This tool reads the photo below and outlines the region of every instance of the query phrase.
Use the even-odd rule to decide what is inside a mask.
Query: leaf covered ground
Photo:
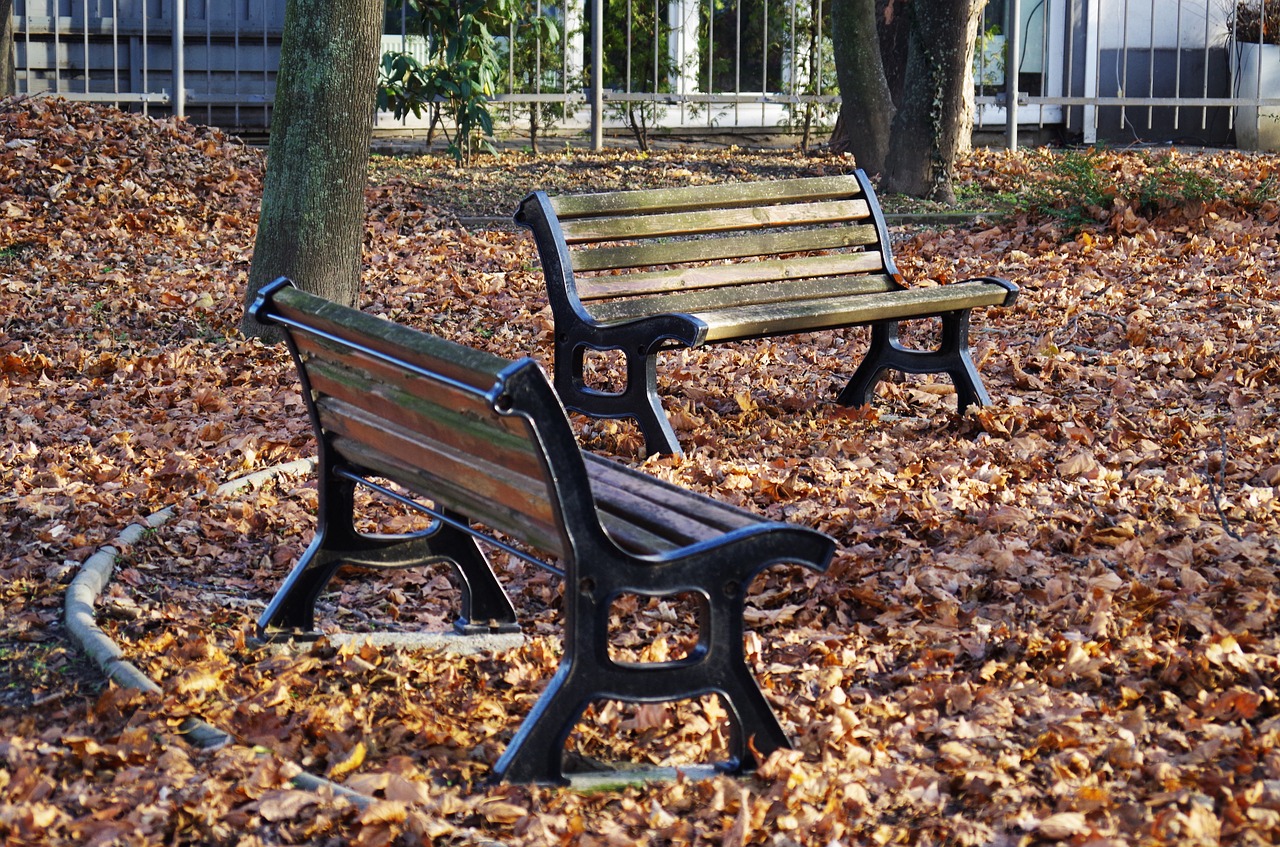
[[[958,418],[947,383],[917,378],[884,384],[873,410],[843,410],[830,402],[857,362],[865,331],[828,332],[666,356],[661,389],[688,456],[644,459],[630,424],[573,419],[582,444],[698,491],[833,534],[842,547],[828,575],[770,571],[754,586],[747,654],[797,749],[771,758],[756,774],[582,792],[483,781],[557,663],[559,583],[546,573],[496,558],[530,636],[522,649],[468,657],[323,642],[297,656],[251,643],[252,623],[311,535],[316,497],[312,479],[287,475],[227,498],[215,494],[221,482],[314,452],[295,377],[284,355],[237,332],[252,246],[264,156],[213,130],[47,99],[0,104],[0,837],[6,845],[505,844],[509,845],[1270,844],[1280,838],[1280,324],[1277,159],[1226,152],[1098,152],[1080,160],[1053,151],[975,152],[961,164],[962,194],[1029,210],[948,226],[896,230],[900,269],[918,282],[998,273],[1023,287],[1017,306],[975,315],[975,352],[995,404]],[[548,361],[550,322],[530,241],[506,224],[462,227],[459,217],[505,217],[528,189],[572,191],[842,172],[849,159],[682,150],[488,158],[467,169],[439,159],[377,160],[369,187],[363,309],[478,347]],[[712,698],[665,708],[598,704],[568,743],[572,761],[690,765],[723,750],[721,706]],[[343,573],[319,604],[324,627],[351,633],[443,629],[457,595],[443,572]],[[70,646],[59,617],[67,585],[84,561],[129,525],[168,506],[173,517],[122,553],[98,608],[99,624],[164,691],[153,697],[112,686]],[[648,659],[679,653],[687,636],[678,599],[619,607],[616,648]],[[176,727],[193,714],[232,734],[237,743],[208,751],[184,743]],[[373,803],[292,787],[299,768],[375,799]],[[368,525],[401,531],[410,518],[370,503]]]

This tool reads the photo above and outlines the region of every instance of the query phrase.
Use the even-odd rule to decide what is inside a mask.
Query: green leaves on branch
[[[439,122],[448,140],[448,150],[457,160],[466,160],[479,145],[492,151],[493,118],[487,105],[497,91],[503,70],[504,38],[495,37],[493,32],[514,31],[514,24],[533,31],[541,38],[557,42],[560,33],[552,20],[543,15],[527,21],[516,21],[520,4],[512,0],[399,0],[388,5],[403,12],[412,52],[388,52],[383,54],[378,91],[378,108],[391,111],[398,120],[410,114],[421,119],[426,113],[434,125],[442,115],[449,120]]]

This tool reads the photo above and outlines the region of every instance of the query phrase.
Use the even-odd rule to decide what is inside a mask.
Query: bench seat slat
[[[727,208],[773,203],[844,198],[860,195],[862,189],[856,178],[851,176],[801,178],[792,180],[748,182],[617,192],[557,196],[551,200],[557,216],[562,222],[584,217],[627,214],[663,210],[671,212],[702,209],[712,206]]]
[[[708,325],[707,342],[854,326],[888,320],[908,320],[978,307],[1002,305],[1008,296],[1006,288],[984,283],[956,283],[930,288],[918,288],[875,294],[865,294],[812,301],[799,301],[731,307],[712,312],[699,312],[692,316]]]
[[[797,302],[817,302],[828,306],[827,298],[850,296],[860,297],[894,290],[898,286],[885,274],[758,283],[743,286],[681,292],[592,303],[587,306],[592,317],[603,323],[619,322],[649,315],[656,312],[700,315],[721,310]]]
[[[592,218],[562,223],[566,243],[571,245],[607,241],[694,235],[806,225],[811,226],[864,220],[870,216],[869,205],[863,200],[842,200],[794,205],[782,205],[696,211],[604,218]]]
[[[577,281],[577,293],[584,302],[612,298],[730,286],[852,274],[872,273],[883,270],[883,258],[878,252],[861,252],[833,256],[829,255],[667,269],[659,271],[585,277]]]
[[[671,485],[655,478],[590,454],[584,454],[596,503],[602,520],[617,542],[637,552],[658,552],[712,539],[733,530],[765,522],[764,518]]]

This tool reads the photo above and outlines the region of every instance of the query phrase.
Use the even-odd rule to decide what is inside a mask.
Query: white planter
[[[1237,42],[1228,45],[1234,97],[1246,99],[1280,98],[1280,46],[1275,45]],[[1280,152],[1280,106],[1239,106],[1236,110],[1235,127],[1238,149]]]

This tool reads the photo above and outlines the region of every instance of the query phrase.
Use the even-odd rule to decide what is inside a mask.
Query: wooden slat
[[[463,453],[453,444],[439,442],[393,425],[366,412],[329,398],[318,405],[322,424],[331,435],[334,448],[344,460],[403,485],[443,507],[453,509],[484,525],[559,556],[557,520],[545,478],[527,476],[484,457]]]
[[[447,378],[484,390],[493,386],[504,369],[512,365],[510,361],[476,349],[455,344],[438,337],[332,302],[295,288],[285,288],[274,294],[273,303],[283,317],[299,319],[318,330],[366,347],[390,357],[438,373]]]
[[[550,199],[552,207],[561,222],[583,217],[619,215],[660,210],[671,212],[701,209],[710,206],[726,208],[772,203],[845,198],[861,195],[861,188],[855,176],[816,177],[769,181],[690,186],[671,188],[557,196]]]
[[[531,476],[541,475],[541,466],[533,444],[528,438],[524,421],[511,417],[480,417],[475,411],[486,411],[479,407],[471,412],[464,408],[439,405],[404,393],[394,386],[362,379],[359,372],[346,371],[331,364],[316,361],[310,364],[308,371],[313,390],[322,395],[362,409],[395,426],[418,433],[434,441],[454,444],[459,450],[483,456],[516,472]]]
[[[863,200],[844,200],[813,203],[731,208],[717,208],[695,211],[562,221],[561,225],[565,240],[570,245],[607,241],[694,235],[807,225],[811,226],[864,220],[870,216],[869,205]]]
[[[736,287],[728,287],[597,302],[588,306],[592,317],[601,322],[616,322],[655,314],[680,313],[701,317],[702,313],[752,306],[811,301],[824,304],[813,308],[823,309],[830,298],[850,296],[867,296],[892,290],[896,286],[891,278],[883,274],[866,274],[858,276],[761,283]]]
[[[806,301],[753,305],[696,313],[694,317],[708,324],[707,342],[720,341],[860,325],[887,319],[901,320],[936,316],[948,311],[1003,304],[1009,292],[999,285],[977,282],[950,284],[932,288],[918,288],[875,294],[865,294]]]
[[[337,345],[308,333],[294,331],[293,336],[300,353],[307,359],[309,369],[322,361],[352,371],[352,379],[385,383],[426,400],[460,409],[487,410],[491,403],[485,389],[492,388],[493,382],[483,388],[464,388],[455,383],[428,379],[405,369],[403,364],[393,359],[370,356],[349,347]]]
[[[874,225],[852,225],[806,230],[759,232],[748,235],[579,249],[572,252],[571,260],[574,271],[590,271],[652,267],[762,256],[772,256],[878,245],[879,235]]]
[[[767,521],[762,517],[669,484],[656,478],[590,454],[584,454],[592,489],[602,521],[616,542],[635,552],[650,553],[659,552],[713,539],[733,530]]]
[[[688,290],[831,276],[878,272],[884,269],[883,256],[877,251],[722,264],[613,275],[605,275],[577,278],[577,290],[580,300],[586,301],[684,291]]]

